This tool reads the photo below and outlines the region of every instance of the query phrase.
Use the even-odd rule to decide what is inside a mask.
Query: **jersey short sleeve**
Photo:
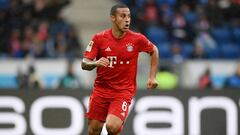
[[[139,52],[143,52],[152,53],[154,45],[152,42],[147,39],[144,35],[140,34],[139,45],[140,45],[139,48]]]
[[[97,57],[98,53],[98,43],[99,45],[96,34],[92,39],[87,46],[87,47],[84,54],[84,58],[88,58],[93,60],[94,59]]]

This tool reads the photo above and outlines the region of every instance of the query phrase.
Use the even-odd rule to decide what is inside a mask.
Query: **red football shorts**
[[[89,119],[99,120],[100,121],[105,122],[108,114],[112,114],[118,117],[124,122],[128,114],[129,106],[131,104],[131,100],[130,99],[123,96],[117,96],[109,98],[99,96],[93,92],[90,98],[89,103],[89,110],[86,114],[86,117]]]

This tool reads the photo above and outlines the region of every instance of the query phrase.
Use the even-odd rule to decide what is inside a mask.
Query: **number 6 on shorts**
[[[122,105],[122,110],[125,112],[127,109],[127,105],[128,105],[126,101],[124,101]]]

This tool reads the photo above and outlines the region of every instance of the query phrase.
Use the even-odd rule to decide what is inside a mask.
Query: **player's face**
[[[115,16],[112,16],[112,20],[113,22],[120,31],[125,32],[129,29],[130,25],[131,18],[130,13],[130,12],[129,8],[118,8],[116,13]]]

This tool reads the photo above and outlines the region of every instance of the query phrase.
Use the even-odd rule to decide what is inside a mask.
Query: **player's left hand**
[[[158,85],[158,84],[155,78],[149,78],[147,82],[147,89],[153,89],[157,87]]]

